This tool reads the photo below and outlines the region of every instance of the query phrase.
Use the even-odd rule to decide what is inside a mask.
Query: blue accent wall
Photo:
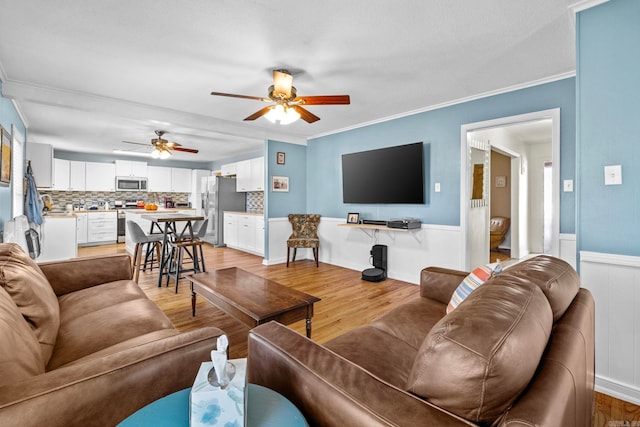
[[[306,146],[270,140],[267,143],[267,157],[265,163],[266,168],[265,191],[265,212],[267,218],[274,218],[285,217],[291,213],[305,213],[309,212],[306,207],[306,199],[308,184],[306,171],[309,161],[307,154]],[[272,176],[284,176],[289,178],[289,192],[275,192],[271,190]],[[278,165],[276,159],[278,151],[285,153],[285,165]]]
[[[0,123],[7,131],[12,132],[12,124],[16,126],[26,139],[26,132],[24,124],[20,118],[16,109],[11,100],[0,96]],[[11,186],[0,186],[0,230],[4,229],[4,222],[10,220],[12,217],[12,203]],[[2,83],[0,80],[0,94],[2,90]],[[24,151],[26,152],[26,143],[25,141]],[[22,186],[22,183],[17,184]]]
[[[577,155],[578,171],[578,221],[577,242],[579,250],[626,255],[640,256],[640,140],[638,126],[640,115],[640,57],[638,47],[640,40],[640,0],[613,0],[579,13],[577,19],[577,69],[578,151]],[[622,165],[622,185],[604,186],[604,169],[604,165]]]
[[[420,218],[423,223],[460,226],[460,163],[461,125],[555,108],[560,108],[561,158],[560,180],[575,179],[575,78],[568,78],[553,82],[445,107],[310,140],[307,149],[307,211],[333,217],[346,217],[348,212],[359,212],[363,218],[384,219],[406,216]],[[425,168],[425,186],[428,193],[425,205],[355,205],[342,203],[342,187],[341,154],[411,143],[420,141],[429,147]],[[561,193],[561,208],[560,229],[561,233],[575,233],[575,204],[573,193]],[[439,194],[432,191],[434,182],[440,182],[442,190]]]

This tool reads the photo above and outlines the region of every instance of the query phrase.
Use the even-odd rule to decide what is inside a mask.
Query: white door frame
[[[460,264],[464,270],[470,270],[469,259],[469,232],[468,228],[470,204],[469,170],[467,164],[467,154],[469,147],[467,136],[469,132],[533,121],[552,119],[552,160],[553,164],[552,177],[553,188],[552,192],[553,210],[552,245],[551,255],[559,257],[560,191],[560,109],[556,108],[529,113],[461,125],[460,162],[460,212],[461,244],[463,249],[460,253]]]

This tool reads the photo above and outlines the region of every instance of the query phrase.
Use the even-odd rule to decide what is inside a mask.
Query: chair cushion
[[[315,239],[293,238],[291,238],[287,240],[287,246],[290,247],[296,247],[309,248],[318,247],[319,245],[319,239],[315,238]]]
[[[444,317],[432,328],[417,353],[407,384],[407,390],[428,400],[434,404],[478,424],[490,424],[508,408],[528,385],[535,372],[548,341],[552,327],[552,312],[546,297],[538,286],[524,280],[508,281],[501,274],[476,290],[458,308]]]
[[[10,384],[44,373],[44,367],[39,343],[35,334],[23,317],[12,299],[4,289],[0,288],[0,373],[0,386]]]
[[[34,331],[41,348],[43,365],[47,364],[52,354],[58,332],[60,321],[58,300],[48,281],[37,264],[24,252],[20,246],[14,243],[0,244],[0,284],[9,294],[25,319]]]

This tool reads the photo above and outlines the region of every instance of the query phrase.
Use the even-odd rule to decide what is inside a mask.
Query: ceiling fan
[[[241,95],[216,92],[211,92],[211,95],[232,97],[255,100],[266,102],[275,103],[259,110],[244,119],[244,121],[251,121],[264,116],[273,123],[288,124],[293,122],[299,118],[301,118],[308,123],[312,123],[321,119],[303,107],[306,105],[327,105],[350,104],[350,95],[301,96],[297,96],[297,89],[292,85],[294,76],[287,70],[282,69],[280,70],[273,70],[273,76],[274,84],[268,87],[268,97],[261,97]]]
[[[155,158],[166,159],[172,154],[171,151],[177,151],[197,154],[200,151],[196,149],[186,148],[181,146],[181,144],[175,142],[171,142],[166,139],[161,138],[168,132],[161,130],[156,130],[155,133],[158,137],[151,140],[151,144],[154,148],[152,152],[151,151],[151,156]],[[126,141],[121,141],[124,143],[148,146],[148,144]]]

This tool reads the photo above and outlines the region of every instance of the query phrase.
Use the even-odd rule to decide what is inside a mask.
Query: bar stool
[[[202,246],[206,243],[202,239],[205,234],[208,222],[208,218],[203,221],[194,223],[194,227],[193,237],[187,237],[177,241],[169,242],[169,262],[168,266],[166,286],[168,286],[170,278],[174,278],[176,283],[175,292],[177,295],[178,289],[178,284],[182,273],[189,272],[198,273],[206,271],[203,251]],[[191,262],[191,268],[184,268],[184,255],[185,251]]]
[[[159,268],[161,244],[163,237],[161,234],[146,234],[138,224],[130,220],[127,223],[127,228],[130,238],[135,244],[132,271],[134,275],[134,280],[137,284],[140,270],[146,271],[148,262],[150,265],[150,269],[153,270],[153,264],[156,263]],[[142,252],[145,251],[144,263],[142,259]]]

